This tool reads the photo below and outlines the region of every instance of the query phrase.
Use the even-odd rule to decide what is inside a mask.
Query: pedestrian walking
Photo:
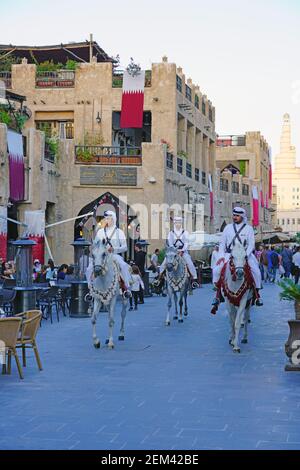
[[[134,310],[138,310],[138,300],[141,288],[143,291],[144,289],[144,284],[142,280],[138,266],[134,265],[132,267],[132,275],[131,273],[132,281],[131,290],[133,298],[133,300],[132,301],[132,297],[130,297],[130,309],[128,310],[133,310],[133,301],[134,299]]]
[[[289,245],[285,245],[281,253],[282,259],[282,265],[284,269],[284,276],[285,278],[289,278],[291,276],[293,260],[293,253],[291,249],[290,250]]]
[[[294,268],[295,284],[298,284],[299,279],[300,275],[300,247],[298,247],[297,250],[293,256],[292,261],[293,259]]]

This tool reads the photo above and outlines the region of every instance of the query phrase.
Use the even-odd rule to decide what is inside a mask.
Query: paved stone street
[[[278,301],[278,287],[271,285],[265,287],[263,294],[265,307],[252,310],[252,323],[249,330],[249,345],[243,345],[241,355],[234,355],[228,344],[229,324],[223,305],[216,318],[210,315],[211,286],[205,286],[189,297],[190,315],[182,326],[174,321],[169,329],[164,326],[166,299],[154,297],[147,300],[138,312],[128,312],[126,339],[124,343],[116,343],[116,349],[110,352],[106,347],[96,351],[92,345],[90,320],[65,318],[58,324],[44,321],[38,337],[44,371],[40,373],[31,354],[23,381],[19,381],[14,364],[11,376],[0,376],[0,449],[235,449],[300,449],[300,374],[284,372],[285,361],[284,344],[288,335],[287,320],[293,317],[293,307],[288,303]],[[98,330],[103,345],[107,332],[106,314],[101,314]],[[119,327],[119,309],[116,316]]]

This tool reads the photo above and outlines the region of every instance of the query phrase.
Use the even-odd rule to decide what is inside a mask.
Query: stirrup
[[[215,298],[212,303],[213,306],[219,306],[220,302],[220,300],[216,298]]]
[[[262,298],[259,298],[255,300],[255,306],[256,306],[260,307],[264,305],[262,300],[260,299]]]
[[[193,280],[191,284],[192,288],[192,289],[196,289],[199,288],[199,283],[195,280]]]

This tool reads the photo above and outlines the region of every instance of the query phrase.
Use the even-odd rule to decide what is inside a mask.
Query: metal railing
[[[219,136],[217,139],[216,145],[219,147],[239,146],[245,146],[246,144],[246,136],[244,135],[230,135],[226,136]]]
[[[114,72],[113,70],[112,81],[112,87],[115,88],[122,88],[123,84],[123,73],[125,73],[121,70],[115,70]],[[152,71],[150,70],[146,70],[145,73],[145,87],[151,87],[152,83]]]
[[[65,70],[59,70],[57,71],[38,71],[36,74],[36,88],[71,88],[75,86],[75,71]]]
[[[133,165],[138,166],[142,165],[142,148],[140,147],[105,146],[82,145],[76,145],[75,148],[75,162],[79,164],[89,164],[93,163],[106,165]]]
[[[0,71],[0,81],[3,81],[5,85],[6,89],[11,89],[12,87],[12,79],[11,72],[7,71]]]
[[[173,169],[173,162],[174,158],[173,154],[172,154],[168,152],[166,156],[166,167],[169,169]]]

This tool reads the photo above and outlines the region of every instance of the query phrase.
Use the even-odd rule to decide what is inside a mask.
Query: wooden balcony
[[[75,146],[75,164],[90,164],[111,165],[142,166],[142,151],[141,147],[131,147],[109,146]]]

